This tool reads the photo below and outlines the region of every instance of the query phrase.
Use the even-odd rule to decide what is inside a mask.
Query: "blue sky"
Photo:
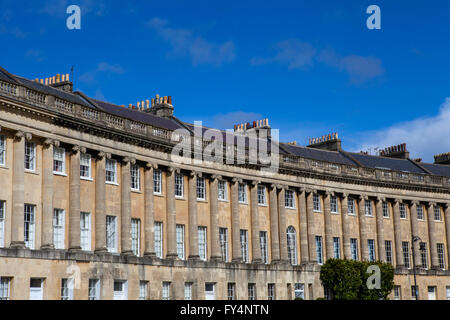
[[[269,118],[272,128],[279,128],[282,142],[295,140],[305,146],[306,139],[338,131],[346,150],[358,151],[385,147],[406,142],[412,156],[432,162],[432,155],[450,151],[450,61],[450,2],[446,1],[261,1],[142,1],[61,0],[47,1],[0,0],[0,37],[3,47],[0,51],[0,65],[13,73],[34,79],[70,72],[70,66],[75,65],[75,89],[94,97],[118,104],[128,104],[153,97],[156,93],[172,96],[176,116],[185,121],[202,120],[205,125],[230,129],[234,123]],[[71,3],[81,7],[81,30],[68,30],[66,26],[66,9]],[[369,30],[366,26],[366,7],[376,3],[381,9],[381,30]]]

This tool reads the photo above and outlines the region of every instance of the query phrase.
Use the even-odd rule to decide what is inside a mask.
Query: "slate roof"
[[[279,148],[280,154],[292,155],[310,159],[346,165],[361,166],[375,169],[377,168],[421,174],[427,174],[427,170],[435,175],[450,177],[450,165],[442,165],[426,163],[422,163],[416,164],[412,161],[407,159],[399,159],[356,153],[331,151],[292,145],[285,143],[280,143]],[[67,92],[12,74],[0,67],[0,80],[22,85],[30,89],[57,97],[64,100],[90,108],[96,109],[100,109],[108,113],[168,130],[175,130],[181,128],[185,128],[193,132],[195,125],[178,120],[176,117],[167,118],[120,106],[110,103],[90,98],[79,92]],[[223,141],[226,141],[227,132],[223,130],[205,127],[202,127],[202,132],[212,129],[217,131],[218,134],[222,134]],[[269,138],[268,147],[269,152],[273,142]],[[246,147],[249,143],[249,139],[246,137]]]

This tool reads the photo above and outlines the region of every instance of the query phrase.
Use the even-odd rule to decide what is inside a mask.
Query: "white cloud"
[[[233,61],[235,57],[235,47],[233,42],[229,41],[222,43],[213,43],[206,40],[202,37],[194,34],[191,30],[187,29],[175,28],[169,27],[166,20],[156,17],[147,22],[146,26],[154,30],[155,30],[158,35],[167,42],[169,43],[172,48],[170,55],[179,56],[189,56],[193,65],[207,64],[216,65],[220,65]]]
[[[383,75],[385,71],[382,66],[381,60],[375,57],[369,56],[352,55],[344,56],[340,56],[330,49],[322,50],[318,53],[318,50],[308,43],[299,41],[298,39],[290,39],[279,42],[274,46],[276,53],[272,56],[264,58],[258,57],[253,57],[250,61],[250,65],[260,65],[272,63],[287,65],[289,70],[296,69],[300,69],[305,70],[311,67],[318,62],[348,74],[351,83],[355,84],[359,84]]]
[[[450,98],[446,98],[445,102],[441,106],[438,114],[431,117],[424,117],[409,121],[396,124],[387,128],[375,131],[365,132],[360,133],[356,136],[359,141],[363,141],[358,144],[354,151],[368,150],[376,148],[383,149],[390,146],[406,143],[411,158],[419,157],[428,162],[434,162],[433,155],[450,151]]]

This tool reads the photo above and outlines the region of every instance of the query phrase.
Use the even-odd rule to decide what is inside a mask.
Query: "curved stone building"
[[[96,100],[74,91],[68,75],[31,80],[11,74],[0,67],[0,299],[291,299],[298,297],[313,299],[327,295],[319,280],[320,265],[329,257],[386,261],[395,265],[395,288],[391,299],[411,299],[413,291],[413,264],[416,270],[419,299],[450,299],[449,247],[450,243],[450,154],[437,155],[433,164],[410,159],[405,145],[394,146],[382,151],[378,156],[343,151],[337,133],[312,140],[306,148],[292,143],[278,143],[275,132],[266,120],[236,125],[233,132],[214,130],[184,122],[175,117],[171,97],[158,97],[125,107]]]

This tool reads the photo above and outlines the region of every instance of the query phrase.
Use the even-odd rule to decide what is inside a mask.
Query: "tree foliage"
[[[344,300],[375,300],[386,299],[392,290],[394,285],[393,279],[394,277],[394,270],[391,264],[385,263],[379,261],[375,262],[335,259],[328,259],[325,264],[321,267],[320,278],[322,285],[330,290],[333,299]],[[380,289],[369,289],[366,282],[373,273],[367,273],[369,265],[377,265],[380,269]]]

